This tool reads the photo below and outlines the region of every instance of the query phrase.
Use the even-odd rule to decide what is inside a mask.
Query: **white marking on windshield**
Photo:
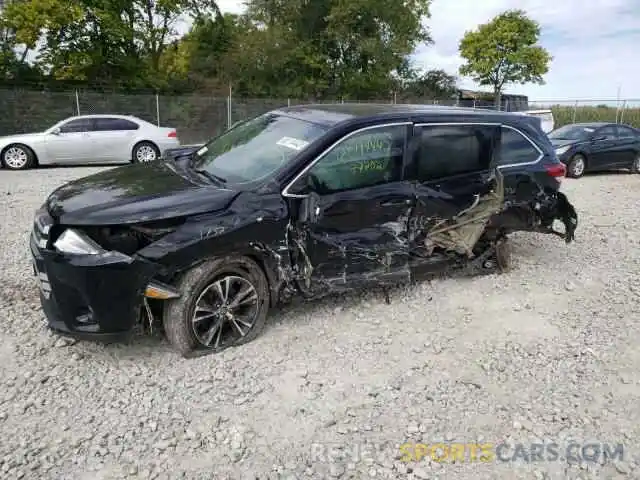
[[[309,142],[302,140],[290,137],[283,137],[275,143],[282,146],[293,149],[299,151],[306,147]]]
[[[200,156],[202,155],[208,151],[208,148],[205,146],[204,146],[195,153],[198,153],[196,154]]]
[[[584,130],[584,131],[589,132],[593,132],[596,130],[592,128],[585,127]]]

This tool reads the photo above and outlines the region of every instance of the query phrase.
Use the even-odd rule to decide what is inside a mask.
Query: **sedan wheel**
[[[9,169],[16,170],[23,170],[31,167],[33,163],[33,153],[26,147],[19,145],[11,145],[3,152],[2,159],[3,165]]]
[[[635,159],[632,165],[631,170],[632,173],[640,173],[640,154],[638,154]]]
[[[155,161],[159,157],[159,153],[157,148],[152,144],[148,142],[144,142],[137,145],[134,149],[133,156],[135,162],[140,163],[146,163]]]
[[[182,277],[177,286],[183,294],[180,298],[168,302],[164,311],[163,323],[168,340],[184,357],[189,357],[202,353],[215,353],[230,347],[246,343],[257,337],[264,326],[269,306],[269,292],[267,280],[260,267],[248,258],[234,258],[208,261],[190,270]]]
[[[578,154],[573,157],[568,166],[567,171],[567,176],[574,178],[578,178],[582,176],[586,169],[586,162],[583,156]]]

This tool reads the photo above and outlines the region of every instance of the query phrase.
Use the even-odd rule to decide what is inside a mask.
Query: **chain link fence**
[[[99,114],[121,114],[132,115],[161,126],[176,128],[182,144],[201,143],[220,133],[236,122],[281,107],[312,103],[341,103],[355,100],[333,99],[314,102],[294,99],[251,99],[229,96],[184,95],[176,96],[145,94],[126,94],[79,91],[64,92],[0,89],[0,136],[21,133],[42,131],[61,120],[74,115]],[[577,122],[598,121],[628,123],[640,128],[640,100],[619,100],[617,107],[604,105],[612,101],[584,100],[580,101],[542,102],[528,101],[528,109],[553,109],[556,126]],[[379,103],[426,104],[491,109],[495,108],[490,101],[445,99],[409,98],[395,96],[360,103]],[[527,105],[509,106],[508,101],[501,107],[505,110],[527,110]]]
[[[611,102],[611,100],[575,100],[544,102],[530,102],[529,109],[552,109],[554,115],[554,119],[557,126],[571,123],[592,122],[606,122],[625,123],[640,128],[640,99],[622,99]]]

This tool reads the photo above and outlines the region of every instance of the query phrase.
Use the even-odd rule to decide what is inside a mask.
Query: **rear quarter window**
[[[140,127],[135,123],[125,119],[113,118],[97,118],[96,121],[97,131],[127,131],[136,130]]]
[[[640,138],[640,135],[635,131],[629,128],[622,126],[618,126],[618,137],[621,139],[635,139]]]
[[[540,151],[525,137],[519,131],[506,127],[502,127],[501,131],[500,152],[500,165],[520,164],[534,162],[541,156]]]

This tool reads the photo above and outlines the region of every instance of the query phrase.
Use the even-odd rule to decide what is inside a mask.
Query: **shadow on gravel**
[[[459,281],[471,281],[475,278],[482,276],[490,276],[491,274],[472,275],[455,272],[427,275],[412,283],[385,288],[381,287],[331,294],[318,299],[308,300],[296,297],[287,302],[272,309],[264,329],[260,336],[268,335],[272,328],[284,325],[294,321],[301,316],[318,316],[328,310],[339,308],[341,312],[361,306],[363,300],[375,301],[375,298],[384,303],[388,298],[389,304],[402,301],[408,297],[413,298],[419,290],[421,286],[438,279],[455,279]],[[110,343],[78,342],[77,345],[87,344],[83,351],[84,356],[94,357],[107,356],[111,357],[115,360],[133,359],[141,357],[158,357],[170,354],[177,355],[167,341],[160,327],[154,327],[153,333],[149,333],[140,328],[127,340],[119,343]],[[222,355],[226,352],[215,354],[206,353],[201,356]]]
[[[465,271],[450,271],[441,273],[421,275],[415,282],[385,288],[379,287],[332,294],[310,301],[296,296],[286,303],[273,308],[270,313],[262,335],[269,335],[271,329],[292,323],[301,317],[312,317],[320,316],[328,311],[342,312],[361,307],[363,301],[396,303],[415,300],[419,294],[428,294],[430,282],[440,280],[452,280],[468,282],[481,277],[499,275],[491,272],[471,274]],[[97,360],[109,361],[132,360],[143,358],[157,358],[175,353],[167,341],[159,324],[150,332],[139,326],[127,340],[116,343],[105,343],[86,341],[73,342],[76,350],[84,357],[92,357]],[[0,297],[8,306],[24,303],[32,306],[44,323],[44,317],[39,307],[38,289],[35,280],[26,284],[6,283],[0,293]],[[514,258],[512,268],[517,270],[519,259],[534,258],[544,261],[545,246],[532,244],[521,237],[512,242]],[[62,336],[54,335],[56,339]]]
[[[585,172],[582,178],[586,178],[593,177],[595,178],[607,176],[612,176],[629,175],[634,173],[627,169],[622,169],[618,170],[591,172]],[[569,178],[569,180],[576,181],[580,181],[580,178],[577,179]]]
[[[50,165],[38,166],[32,170],[68,170],[93,168],[114,167],[122,166],[131,164],[131,162],[124,162],[120,163],[102,163],[88,164],[66,165]]]

